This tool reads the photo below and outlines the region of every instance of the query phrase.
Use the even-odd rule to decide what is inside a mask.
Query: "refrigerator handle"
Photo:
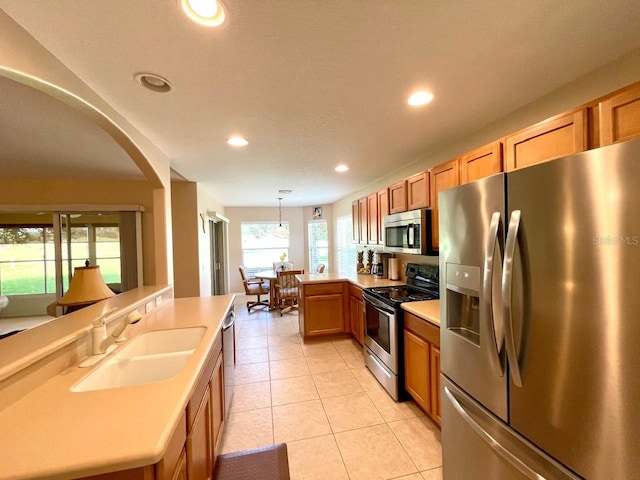
[[[500,351],[502,347],[503,337],[502,332],[496,331],[495,317],[501,313],[499,309],[494,309],[493,296],[493,284],[494,268],[496,264],[494,253],[497,245],[499,249],[498,255],[502,257],[502,249],[498,237],[500,232],[501,220],[501,216],[500,212],[493,212],[490,224],[486,245],[482,291],[480,295],[480,315],[481,321],[485,322],[485,326],[488,332],[491,332],[492,341],[490,341],[489,352],[490,360],[493,368],[498,376],[504,376],[504,371],[500,356]],[[502,319],[498,317],[499,329],[501,331]],[[502,258],[498,258],[498,265],[500,265]]]
[[[528,478],[534,480],[545,480],[545,477],[535,471],[501,444],[488,432],[481,427],[465,409],[456,398],[453,392],[446,386],[444,386],[444,393],[451,404],[462,418],[487,445],[499,455]]]
[[[512,379],[515,385],[519,387],[523,385],[521,372],[515,340],[515,336],[513,324],[512,299],[513,273],[514,261],[521,218],[521,210],[514,210],[511,214],[506,241],[503,271],[502,284],[503,319],[505,323],[505,339],[507,355]]]

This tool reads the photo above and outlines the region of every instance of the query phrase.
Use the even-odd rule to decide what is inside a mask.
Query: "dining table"
[[[273,270],[263,270],[255,273],[255,277],[263,279],[268,281],[269,285],[269,311],[277,308],[276,288],[277,272]]]

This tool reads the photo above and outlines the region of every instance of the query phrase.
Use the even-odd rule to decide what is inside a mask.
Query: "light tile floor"
[[[360,345],[351,339],[303,343],[298,331],[298,315],[294,310],[281,317],[278,311],[270,312],[259,309],[247,313],[245,296],[238,296],[236,303],[237,366],[235,370],[234,395],[220,453],[249,449],[281,442],[287,443],[291,478],[295,480],[305,479],[375,479],[442,480],[440,432],[413,402],[395,403],[381,387],[365,366]]]

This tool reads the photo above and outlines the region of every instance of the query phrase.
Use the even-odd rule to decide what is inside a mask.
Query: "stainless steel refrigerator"
[[[443,473],[445,480],[560,479],[640,479],[640,140],[635,140],[536,165],[514,172],[496,175],[440,193],[441,356]]]

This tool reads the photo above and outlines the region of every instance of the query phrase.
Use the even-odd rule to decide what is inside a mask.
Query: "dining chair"
[[[270,291],[269,283],[258,277],[249,277],[245,266],[240,264],[239,269],[246,295],[250,296],[257,295],[257,301],[247,301],[247,308],[250,313],[252,307],[253,308],[259,306],[265,306],[269,309],[269,304],[268,300],[261,300],[260,295],[268,295]]]
[[[276,272],[286,270],[293,270],[294,267],[293,262],[288,261],[282,262],[273,262],[273,270]]]
[[[277,281],[276,286],[277,304],[280,309],[280,313],[281,317],[285,313],[298,308],[298,284],[295,276],[297,275],[304,274],[304,270],[287,270],[285,271],[277,271]]]

